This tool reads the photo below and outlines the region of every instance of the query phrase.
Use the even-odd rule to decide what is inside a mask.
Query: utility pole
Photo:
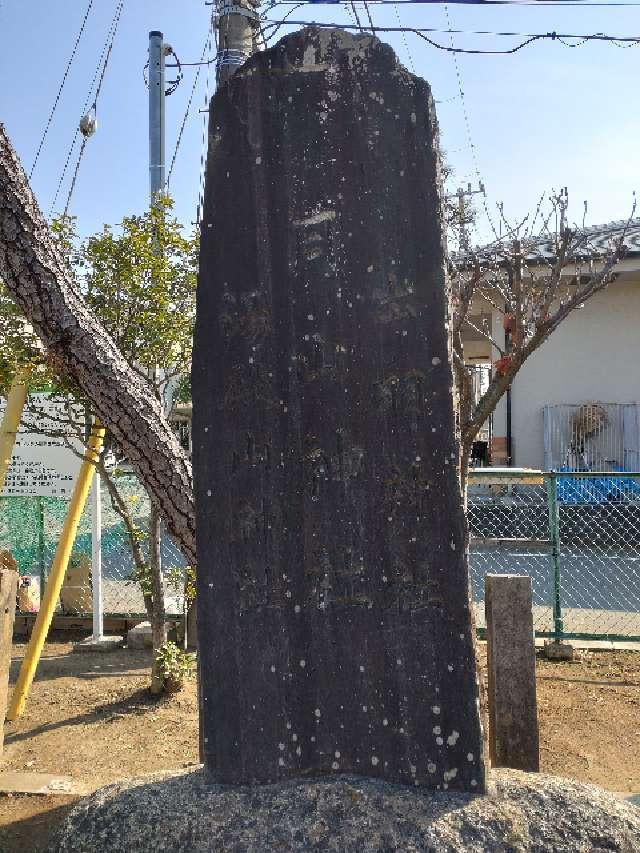
[[[480,194],[485,195],[485,188],[483,183],[479,182],[479,188],[473,191],[471,183],[468,183],[466,190],[460,186],[454,195],[447,196],[448,199],[452,199],[457,198],[458,202],[459,232],[459,252],[466,252],[470,249],[466,217],[466,198],[470,198],[476,194]]]
[[[258,48],[258,42],[260,31],[258,9],[261,0],[217,0],[216,6],[218,33],[218,56],[216,68],[216,77],[218,86],[227,82],[235,72]]]
[[[152,204],[157,194],[164,191],[165,184],[165,58],[167,53],[162,32],[152,30],[149,34],[149,153],[150,195]]]

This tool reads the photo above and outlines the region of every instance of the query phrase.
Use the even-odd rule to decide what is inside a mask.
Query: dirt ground
[[[47,644],[23,718],[5,726],[5,749],[1,769],[53,773],[72,777],[89,791],[118,779],[155,771],[180,769],[198,761],[196,691],[193,682],[180,694],[155,700],[147,692],[150,656],[142,652],[120,651],[104,654],[73,654],[70,642],[52,642]],[[574,663],[537,662],[537,673],[542,771],[597,784],[615,792],[640,792],[640,652],[582,653]],[[4,796],[0,798],[0,853],[40,853],[54,828],[72,807],[75,797]],[[16,645],[12,676],[15,680],[24,645]]]

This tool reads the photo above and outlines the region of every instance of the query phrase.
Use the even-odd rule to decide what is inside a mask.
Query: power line
[[[206,154],[208,147],[208,125],[207,120],[210,103],[211,71],[212,64],[217,61],[218,53],[218,40],[217,36],[218,32],[212,13],[212,17],[209,30],[209,36],[207,46],[209,58],[206,64],[207,68],[205,86],[204,105],[202,127],[198,200],[196,211],[196,225],[200,224],[202,212],[204,204],[204,197],[206,170]],[[215,45],[215,53],[212,57],[212,50]]]
[[[30,181],[33,175],[41,153],[53,119],[60,100],[72,65],[74,60],[93,5],[93,0],[90,0],[84,15],[80,29],[78,33],[55,99],[40,140],[32,166],[29,175]]]
[[[201,56],[191,91],[178,135],[167,178],[167,187],[169,186],[187,122],[199,80],[203,65],[209,65],[204,60],[210,43],[211,35],[211,26],[206,37]]]
[[[613,2],[589,2],[589,0],[366,0],[366,2],[377,5],[442,5],[448,3],[456,5],[515,6],[549,8],[586,8],[633,7],[640,6],[640,0],[613,0]],[[304,5],[318,6],[323,5],[339,5],[342,0],[304,0]],[[272,8],[278,5],[291,5],[299,0],[279,0]],[[365,0],[355,0],[355,2],[365,2]]]
[[[480,55],[511,55],[534,42],[544,40],[556,41],[566,47],[575,48],[580,44],[566,44],[564,40],[570,39],[579,40],[581,44],[589,42],[599,42],[612,43],[618,46],[625,45],[632,46],[640,44],[640,36],[613,36],[600,33],[581,35],[552,32],[543,33],[525,34],[515,32],[446,30],[432,28],[376,26],[377,32],[390,33],[412,33],[418,36],[435,48],[450,53]],[[520,44],[506,50],[487,50],[460,48],[443,45],[428,37],[427,33],[471,35],[484,35],[502,37],[517,37],[525,39]],[[336,28],[349,29],[353,30],[358,28],[349,24],[320,22],[305,20],[290,20],[286,22],[293,26],[299,26],[331,29]],[[280,26],[283,21],[269,21],[270,26]]]
[[[444,4],[444,9],[447,25],[450,37],[450,46],[452,49],[452,60],[454,64],[456,78],[458,86],[459,96],[468,144],[477,181],[480,188],[482,188],[482,200],[484,212],[490,227],[495,235],[495,228],[490,214],[488,209],[484,187],[484,182],[480,173],[477,152],[473,139],[471,129],[471,124],[462,79],[462,75],[458,59],[458,55],[454,48],[453,32],[448,5]],[[464,223],[461,215],[461,228],[464,229]]]
[[[109,45],[114,28],[119,18],[119,9],[122,4],[117,0],[116,4],[116,8],[108,29],[104,45],[93,76],[86,99],[82,108],[82,115],[85,115],[91,103],[91,98],[98,79]],[[50,209],[49,216],[51,217],[56,204],[79,137],[79,130],[76,126],[71,144],[68,150],[64,165],[54,196]]]
[[[91,108],[95,114],[97,111],[97,104],[105,78],[115,39],[124,6],[124,0],[120,0],[114,16],[110,40],[105,55],[103,50],[104,61],[95,93],[94,99]],[[75,169],[68,194],[63,215],[66,216],[68,211],[77,180],[81,163],[89,136],[85,135],[80,149]]]
[[[368,19],[372,34],[375,36],[376,32],[373,22],[371,14],[367,0],[363,0],[365,10],[367,14]]]

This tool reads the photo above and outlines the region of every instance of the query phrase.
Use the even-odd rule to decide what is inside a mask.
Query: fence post
[[[560,580],[560,534],[559,509],[557,491],[557,477],[555,473],[551,473],[546,476],[550,549],[552,574],[551,585],[554,631],[554,642],[561,643],[563,635],[563,623],[561,605]]]

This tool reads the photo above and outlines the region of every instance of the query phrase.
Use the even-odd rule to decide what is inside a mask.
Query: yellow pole
[[[14,378],[9,392],[0,430],[0,494],[4,491],[6,476],[11,460],[14,446],[28,392],[28,381],[32,370],[30,366],[18,371]]]
[[[102,447],[105,430],[97,420],[92,429],[86,451],[68,508],[63,528],[54,558],[51,571],[15,687],[13,691],[9,708],[6,715],[7,721],[13,721],[22,714],[54,613],[55,608],[65,575],[81,516],[88,497],[95,470],[94,462],[98,460]]]

